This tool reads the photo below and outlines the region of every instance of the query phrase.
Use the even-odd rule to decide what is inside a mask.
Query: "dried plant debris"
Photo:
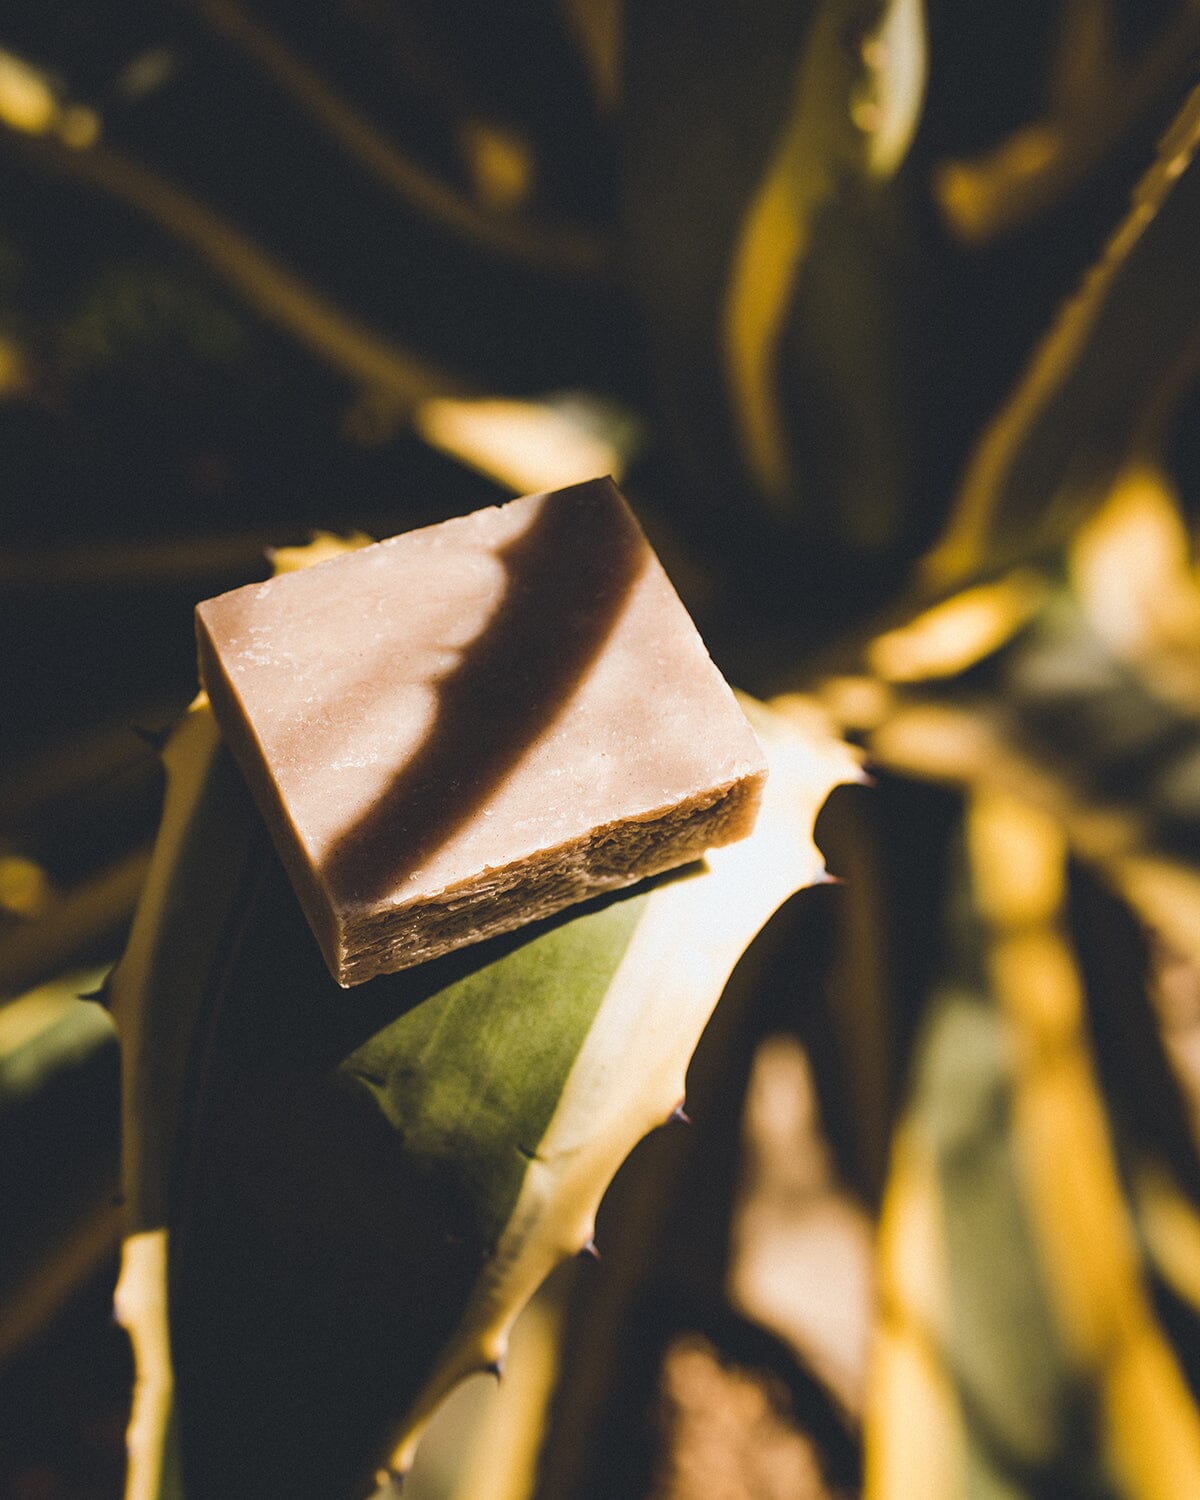
[[[725,1360],[709,1341],[698,1334],[682,1334],[664,1352],[660,1378],[658,1418],[662,1443],[657,1471],[650,1493],[651,1500],[849,1500],[849,1492],[825,1484],[815,1443],[796,1422],[787,1391],[777,1377],[764,1370],[746,1369]]]

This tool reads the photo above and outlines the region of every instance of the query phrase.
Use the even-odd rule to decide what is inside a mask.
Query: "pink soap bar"
[[[196,611],[201,676],[222,730],[257,800],[334,978],[346,986],[421,962],[693,859],[751,831],[766,773],[763,752],[642,532],[611,479],[601,479],[489,508],[205,601]]]

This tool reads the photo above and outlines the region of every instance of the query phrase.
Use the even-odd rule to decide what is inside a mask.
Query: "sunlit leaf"
[[[920,0],[864,5],[858,0],[828,0],[815,11],[796,76],[791,114],[746,212],[734,254],[725,308],[725,343],[730,388],[749,464],[762,492],[775,507],[786,509],[794,477],[775,370],[785,322],[821,216],[851,181],[889,178],[904,157],[917,120],[925,82],[924,16]]]
[[[984,242],[1018,228],[1055,204],[1091,172],[1124,134],[1189,75],[1200,36],[1200,19],[1193,5],[1185,4],[1134,61],[1124,62],[1118,46],[1116,8],[1111,0],[1070,0],[1064,5],[1045,116],[1022,126],[979,157],[944,162],[934,176],[934,193],[952,230],[966,242]]]
[[[1160,436],[1163,422],[1195,362],[1195,341],[1200,318],[1200,283],[1192,273],[1190,249],[1200,226],[1200,168],[1194,159],[1200,140],[1200,91],[1190,95],[1135,195],[1130,213],[1036,355],[1025,376],[986,433],[969,468],[946,534],[929,559],[926,577],[936,591],[945,592],[983,571],[996,572],[1018,560],[1053,552],[1107,492],[1117,472]]]
[[[967,589],[923,612],[914,619],[873,639],[867,650],[867,663],[883,681],[902,683],[955,677],[999,648],[1034,616],[1048,593],[1048,584],[1033,571],[1018,570],[998,582]]]
[[[1130,1496],[1166,1500],[1200,1486],[1200,1418],[1180,1366],[1156,1318],[1124,1196],[1112,1125],[1105,1114],[1086,1024],[1084,980],[1070,946],[1065,907],[1067,843],[1060,823],[1015,799],[986,792],[974,797],[967,816],[967,845],[971,868],[984,890],[985,941],[992,986],[1010,1033],[1013,1145],[1029,1223],[1061,1346],[1075,1369],[1088,1372],[1084,1395],[1097,1438],[1094,1453]],[[1062,892],[1057,903],[1014,902],[1011,873],[993,868],[1017,851],[1034,888]]]
[[[1167,475],[1153,466],[1137,465],[1122,474],[1107,499],[1073,539],[1068,556],[1070,579],[1096,632],[1118,658],[1136,665],[1162,697],[1184,708],[1200,709],[1200,576],[1192,560],[1190,540],[1179,497]]]
[[[873,1500],[919,1494],[1019,1496],[1077,1485],[1081,1491],[1160,1500],[1195,1489],[1200,1471],[1200,1421],[1174,1353],[1156,1316],[1123,1190],[1112,1124],[1105,1116],[1078,974],[1063,927],[1067,845],[1058,821],[1017,794],[988,791],[969,800],[960,878],[970,876],[948,905],[950,941],[916,1044],[914,1085],[897,1135],[883,1218],[880,1279],[886,1319],[876,1350],[876,1399],[868,1415],[868,1472]],[[1194,1276],[1195,1227],[1160,1193],[1154,1202],[1155,1228],[1174,1270]]]
[[[240,1482],[265,1495],[288,1472],[288,1493],[342,1494],[382,1459],[398,1425],[407,1435],[393,1461],[403,1467],[428,1412],[463,1375],[500,1361],[511,1320],[552,1267],[587,1242],[601,1192],[637,1140],[671,1113],[694,1045],[739,955],[774,909],[824,868],[811,839],[812,818],[833,783],[856,774],[848,754],[749,704],[773,770],[756,833],[685,872],[539,927],[367,985],[349,998],[332,984],[224,751],[211,742],[206,710],[195,707],[176,760],[149,907],[161,907],[141,977],[123,964],[117,988],[130,1061],[131,1170],[148,1179],[131,1185],[144,1229],[155,1228],[151,1202],[173,1182],[160,1223],[170,1225],[174,1366],[185,1479],[202,1493]],[[198,1096],[154,1074],[207,1059]],[[162,987],[184,943],[192,944],[182,996]],[[182,1135],[170,1093],[189,1100]]]

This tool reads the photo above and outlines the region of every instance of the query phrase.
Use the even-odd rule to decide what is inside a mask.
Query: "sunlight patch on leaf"
[[[361,548],[371,545],[373,539],[364,533],[356,531],[344,536],[324,531],[318,530],[313,533],[310,542],[299,546],[269,548],[267,554],[275,575],[296,571]]]
[[[624,413],[607,413],[599,400],[548,398],[538,401],[492,398],[475,400],[440,398],[424,401],[415,412],[415,424],[420,435],[433,446],[520,494],[539,492],[577,483],[599,474],[609,474],[619,481],[628,465],[634,432],[633,419]]]
[[[915,133],[924,96],[928,64],[923,0],[895,0],[887,5],[880,23],[859,44],[865,73],[854,95],[850,116],[866,138],[867,170],[872,177],[889,178],[901,165]]]
[[[867,649],[867,665],[887,682],[904,683],[956,676],[1003,646],[1037,612],[1049,593],[1048,583],[1031,570],[1019,570],[1000,581],[968,589],[918,615],[915,619],[876,638]]]
[[[731,1229],[731,1253],[727,1284],[731,1301],[749,1318],[783,1338],[835,1395],[845,1411],[861,1419],[868,1349],[875,1312],[873,1290],[873,1231],[868,1213],[839,1185],[821,1128],[809,1057],[793,1036],[777,1035],[763,1040],[755,1054],[744,1107],[742,1183]]]
[[[1200,1218],[1194,1205],[1180,1192],[1164,1169],[1152,1164],[1144,1164],[1134,1173],[1132,1184],[1134,1209],[1151,1258],[1174,1292],[1195,1311],[1200,1311]]]
[[[1192,558],[1191,543],[1177,494],[1167,475],[1154,466],[1136,465],[1121,475],[1105,502],[1072,541],[1068,557],[1070,579],[1097,634],[1120,658],[1136,662],[1163,694],[1183,705],[1200,708],[1200,664],[1196,647],[1200,639],[1200,574]]]

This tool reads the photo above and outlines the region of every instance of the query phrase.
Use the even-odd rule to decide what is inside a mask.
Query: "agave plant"
[[[89,1099],[107,1128],[55,1156],[54,1195],[37,1184],[37,1150],[5,1151],[19,1214],[0,1313],[1,1359],[124,1234],[118,1306],[137,1352],[129,1495],[363,1495],[446,1443],[463,1450],[437,1494],[566,1497],[837,1494],[1171,1497],[1200,1492],[1200,1112],[1195,1070],[1200,592],[1195,565],[1197,276],[1200,13],[1191,1],[1076,0],[987,11],[911,0],[563,7],[563,17],[383,3],[335,12],[255,0],[194,0],[165,12],[128,3],[83,32],[56,4],[0,22],[0,144],[14,191],[0,218],[0,415],[17,493],[0,610],[21,650],[4,662],[13,741],[30,769],[5,783],[0,903],[0,1129],[17,1142]],[[754,838],[693,870],[346,996],[332,990],[203,700],[178,715],[194,688],[188,615],[197,598],[257,575],[260,553],[330,520],[377,535],[610,468],[627,488],[759,731],[772,763],[771,798]],[[96,988],[123,942],[105,993],[120,1032],[124,1209],[113,1209],[114,1037],[107,1015],[69,996]],[[155,750],[101,726],[97,698],[126,720],[169,724],[161,817]],[[430,1415],[457,1384],[485,1415],[441,1439]]]
[[[771,790],[753,838],[648,888],[368,986],[351,1005],[329,980],[202,698],[166,744],[168,786],[163,825],[127,950],[108,985],[124,1048],[125,1172],[136,1231],[127,1242],[116,1304],[140,1355],[131,1433],[130,1493],[271,1493],[352,1494],[377,1470],[403,1475],[428,1414],[457,1382],[480,1369],[500,1373],[514,1316],[557,1262],[592,1247],[596,1206],[610,1178],[638,1139],[681,1107],[689,1057],[735,963],[778,905],[824,873],[811,825],[831,786],[858,773],[849,753],[795,729],[785,714],[748,704],[771,759]]]

